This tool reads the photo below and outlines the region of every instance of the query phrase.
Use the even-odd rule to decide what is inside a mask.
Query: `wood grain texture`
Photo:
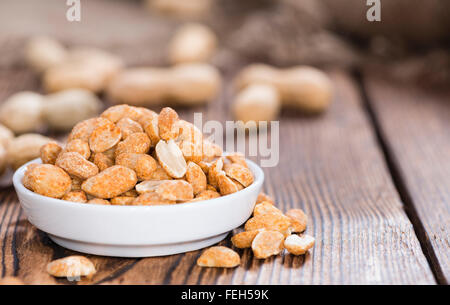
[[[388,151],[393,158],[394,165],[398,168],[400,179],[404,182],[407,199],[412,217],[419,217],[414,220],[418,231],[424,229],[422,238],[437,278],[442,283],[448,282],[450,278],[450,150],[450,92],[432,93],[418,89],[408,84],[400,85],[391,83],[377,73],[366,73],[364,79],[365,88],[376,119],[379,125],[382,136],[386,143]]]
[[[282,115],[280,127],[280,162],[277,167],[265,169],[265,190],[275,197],[278,206],[283,210],[302,207],[309,216],[308,233],[316,237],[316,247],[306,255],[297,257],[285,254],[265,260],[254,259],[250,250],[238,250],[242,258],[241,266],[233,270],[201,268],[194,264],[202,251],[197,251],[165,257],[137,259],[125,259],[91,256],[99,271],[90,282],[82,281],[77,284],[316,284],[401,284],[434,284],[434,279],[410,222],[404,212],[398,195],[393,185],[370,125],[361,107],[361,102],[354,84],[345,73],[333,71],[332,75],[336,88],[336,98],[329,112],[319,117],[305,117],[291,111],[285,111]],[[1,192],[0,215],[1,275],[17,275],[28,283],[44,283],[75,284],[64,279],[55,280],[45,273],[45,266],[50,260],[75,253],[56,245],[48,239],[46,234],[37,230],[27,221],[18,204],[12,188]],[[228,115],[229,106],[227,102],[232,94],[229,83],[219,100],[204,109],[207,117],[224,121]],[[14,84],[2,87],[15,92],[18,86],[33,89],[33,82],[26,83],[28,75],[22,71],[15,77],[13,71],[0,79],[0,85],[14,78]],[[180,109],[181,116],[192,120],[192,110]],[[231,246],[228,238],[220,244]]]

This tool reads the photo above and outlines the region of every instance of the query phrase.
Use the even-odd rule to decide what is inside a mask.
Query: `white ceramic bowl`
[[[31,223],[41,230],[48,233],[50,238],[56,243],[66,248],[86,253],[99,255],[123,257],[143,257],[167,255],[185,252],[207,247],[220,241],[226,237],[229,231],[241,225],[250,217],[264,179],[264,174],[260,167],[254,163],[246,160],[255,178],[254,183],[241,191],[225,196],[210,200],[172,205],[150,206],[113,206],[77,203],[46,197],[35,193],[25,188],[21,182],[27,165],[31,163],[40,163],[40,159],[36,159],[19,168],[13,176],[13,183],[22,207]]]

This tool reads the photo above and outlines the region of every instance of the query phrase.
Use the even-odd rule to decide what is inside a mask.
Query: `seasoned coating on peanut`
[[[145,154],[124,153],[117,156],[116,161],[116,165],[122,165],[134,170],[137,174],[138,180],[147,180],[151,179],[153,173],[157,168],[157,164],[156,160],[149,155]]]
[[[66,145],[63,152],[77,152],[86,159],[90,159],[89,158],[91,154],[90,148],[88,142],[80,139],[76,139],[69,141]]]
[[[148,192],[156,192],[157,189],[159,185],[160,185],[166,181],[172,181],[170,180],[148,180],[137,184],[135,187],[137,193],[142,194]]]
[[[112,122],[116,123],[122,119],[124,118],[128,118],[134,121],[138,121],[141,117],[143,114],[142,108],[135,107],[124,104],[120,105],[117,105],[110,107],[104,111],[101,115],[101,117],[107,119]]]
[[[211,166],[211,163],[203,161],[199,161],[201,162],[198,162],[195,164],[199,165],[205,174],[206,175],[208,175],[209,170]]]
[[[212,191],[217,192],[217,189],[213,186],[209,184],[207,184],[206,190],[208,190]]]
[[[229,154],[225,157],[233,164],[239,164],[247,168],[248,168],[248,166],[245,160],[245,158],[243,154],[239,153],[232,153],[234,154]]]
[[[274,200],[269,196],[266,194],[262,192],[258,195],[256,202],[256,204],[258,204],[262,202],[267,202],[271,204],[275,204]]]
[[[137,132],[129,135],[126,139],[118,143],[115,153],[116,157],[124,153],[131,153],[144,154],[148,152],[150,148],[150,140],[146,133],[141,132]]]
[[[47,272],[51,275],[55,277],[77,277],[81,276],[92,277],[96,272],[95,266],[88,258],[81,256],[69,256],[64,258],[58,259],[51,262],[47,265]]]
[[[206,190],[207,180],[206,176],[200,166],[195,163],[190,161],[187,165],[186,178],[187,181],[192,185],[195,196],[196,195],[200,193],[205,190]]]
[[[201,131],[197,127],[192,124],[188,122],[183,120],[179,120],[177,124],[180,131],[178,138],[176,139],[177,143],[181,150],[186,161],[201,162],[203,157],[203,136]]]
[[[113,122],[108,121],[108,123],[96,127],[93,131],[89,138],[89,143],[90,149],[94,152],[103,152],[111,148],[117,144],[121,140],[122,136],[121,131]]]
[[[217,178],[220,173],[222,173],[223,163],[223,159],[221,158],[219,158],[211,164],[211,165],[208,172],[208,183],[214,187],[214,188],[218,189],[218,180]]]
[[[307,217],[305,213],[300,209],[290,209],[285,215],[291,219],[292,227],[292,232],[298,233],[302,232],[306,230],[307,222]]]
[[[81,185],[83,181],[84,180],[76,177],[74,177],[73,176],[72,181],[71,191],[77,191],[81,190]]]
[[[110,201],[111,205],[131,205],[132,203],[135,199],[135,197],[125,196],[119,196],[117,197],[111,198]]]
[[[253,183],[254,179],[252,172],[246,167],[242,165],[235,163],[231,163],[233,164],[225,164],[224,166],[224,170],[227,176],[236,180],[240,183],[245,187],[247,187]]]
[[[160,164],[158,162],[157,167],[153,173],[152,174],[150,179],[148,180],[169,180],[173,179],[172,177],[168,175],[166,171],[162,168]]]
[[[159,134],[160,138],[166,141],[172,140],[177,138],[180,130],[177,124],[178,120],[179,120],[178,115],[173,109],[169,107],[164,107],[161,111],[158,117],[158,122]]]
[[[315,245],[315,240],[312,236],[305,234],[299,236],[299,235],[294,234],[287,237],[284,242],[284,246],[288,252],[294,255],[300,255],[304,254]]]
[[[111,205],[111,204],[108,200],[97,198],[95,198],[90,200],[86,203],[90,204],[107,205]]]
[[[94,153],[93,158],[93,163],[98,167],[99,171],[102,171],[114,165],[114,160],[106,155],[105,153]]]
[[[231,194],[236,192],[239,190],[238,185],[225,175],[225,174],[222,170],[217,176],[217,181],[218,187],[220,191],[220,194],[224,196],[225,195]]]
[[[87,179],[88,178],[96,175],[99,171],[97,166],[93,163],[87,160],[77,152],[65,152],[59,156],[56,162],[56,166],[57,166],[65,170],[69,175],[83,179]]]
[[[116,123],[116,125],[121,131],[122,135],[122,139],[126,139],[130,134],[138,132],[143,132],[143,130],[142,126],[138,123],[129,118],[126,117],[121,119]]]
[[[215,158],[220,157],[222,156],[223,152],[221,147],[216,144],[211,142],[207,140],[203,140],[203,161],[208,162],[213,162]]]
[[[220,197],[220,195],[217,191],[213,190],[204,190],[197,195],[194,200],[198,201],[203,200],[207,200],[216,198]]]
[[[253,217],[248,220],[245,225],[245,230],[248,231],[262,229],[278,231],[286,235],[290,235],[291,222],[290,218],[284,215],[275,213],[270,213],[268,214],[264,214]]]
[[[106,119],[102,118],[98,117],[100,118],[93,118],[82,121],[76,124],[70,133],[68,137],[68,141],[70,141],[76,139],[80,139],[84,141],[88,142],[90,137],[92,133],[97,127],[105,125],[110,123],[110,121]]]
[[[231,239],[233,245],[238,248],[250,248],[254,239],[258,233],[263,230],[255,230],[253,231],[247,231],[241,232],[233,236]]]
[[[257,216],[270,213],[282,214],[282,212],[272,204],[268,202],[262,202],[260,203],[255,205],[254,211],[253,212],[253,216]]]
[[[139,122],[150,139],[151,141],[151,145],[152,147],[156,146],[160,139],[159,135],[158,120],[158,116],[159,115],[152,111],[148,113],[146,113],[140,118]]]
[[[217,267],[232,268],[238,266],[240,263],[240,258],[238,254],[234,251],[226,247],[220,246],[214,246],[204,251],[197,261],[197,265],[203,267]]]
[[[62,169],[56,166],[49,164],[38,164],[31,167],[25,172],[23,183],[24,185],[36,193],[46,196],[55,198],[59,198],[63,197],[66,193],[70,191],[71,187],[71,179],[69,175]]]
[[[251,247],[253,251],[255,257],[259,259],[264,259],[270,257],[270,256],[279,254],[283,249],[284,245],[283,244],[284,239],[284,235],[277,231],[262,231],[257,234],[253,240]]]
[[[169,140],[167,143],[161,139],[156,146],[155,151],[159,162],[162,167],[167,173],[169,175],[174,178],[181,178],[185,175],[187,168],[187,164],[180,149],[173,140]]]
[[[82,190],[88,194],[98,198],[106,199],[115,197],[131,189],[135,186],[137,181],[137,177],[134,171],[126,167],[118,165],[113,165],[115,166],[110,167],[96,175],[90,178],[83,182],[82,186]]]
[[[43,164],[55,164],[56,160],[58,156],[62,150],[62,147],[57,143],[52,141],[42,146],[40,150],[40,157],[42,161]]]
[[[161,198],[166,200],[185,201],[190,200],[194,198],[192,185],[187,182],[183,180],[166,180],[157,187],[156,192]]]
[[[86,203],[87,201],[87,197],[85,193],[83,191],[79,190],[80,191],[71,191],[65,194],[62,198],[62,200],[70,201],[75,202]]]
[[[147,192],[142,194],[135,198],[135,200],[131,203],[134,205],[161,205],[176,204],[176,201],[163,199],[155,192]]]

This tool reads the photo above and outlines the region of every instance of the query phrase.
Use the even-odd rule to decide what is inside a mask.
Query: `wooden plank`
[[[313,251],[304,256],[296,257],[286,254],[265,260],[255,260],[249,250],[237,250],[242,256],[242,266],[231,270],[200,268],[194,264],[201,251],[158,258],[124,259],[90,256],[98,266],[99,272],[90,283],[109,284],[131,283],[146,284],[361,284],[434,284],[434,279],[411,224],[405,214],[384,162],[372,129],[361,107],[361,103],[354,84],[345,73],[333,72],[332,76],[336,86],[336,98],[329,112],[320,117],[306,117],[287,111],[282,114],[280,129],[280,162],[277,167],[265,169],[266,177],[265,190],[275,197],[279,207],[284,210],[295,207],[303,208],[309,216],[308,233],[316,236],[316,245]],[[56,280],[45,274],[45,264],[52,259],[69,255],[73,253],[52,243],[45,234],[33,228],[19,208],[16,196],[11,188],[0,192],[0,238],[1,276],[16,274],[29,283],[71,283],[64,280]],[[226,120],[229,108],[228,100],[232,93],[229,84],[221,99],[205,109],[207,117]],[[0,87],[13,91],[32,84],[18,81],[21,77],[9,74],[0,78],[0,85],[14,78],[14,84]],[[192,118],[191,110],[182,110],[183,117]],[[229,238],[220,244],[230,245]]]
[[[398,169],[400,179],[406,188],[405,199],[410,206],[407,207],[412,216],[415,225],[420,234],[436,276],[441,283],[447,283],[450,278],[450,253],[449,249],[450,239],[450,106],[450,91],[437,93],[433,93],[415,88],[414,84],[396,84],[387,80],[379,74],[365,73],[364,83],[375,118],[379,125],[382,136],[393,159],[394,166]]]

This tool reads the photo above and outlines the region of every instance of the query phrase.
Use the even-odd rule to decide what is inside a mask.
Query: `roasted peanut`
[[[113,165],[115,166],[110,167],[96,175],[89,178],[83,182],[82,186],[82,190],[88,194],[102,199],[111,198],[115,197],[131,189],[136,185],[137,179],[136,175],[134,171],[126,167],[118,165]]]
[[[43,37],[35,37],[29,40],[26,45],[25,50],[25,59],[29,66],[38,72],[43,72],[49,68],[53,66],[57,65],[65,61],[67,57],[67,52],[65,48],[57,41],[47,37],[41,36]]]
[[[226,195],[237,192],[239,189],[238,185],[231,179],[225,175],[225,174],[222,170],[217,176],[217,184],[221,195]]]
[[[71,191],[65,194],[62,198],[62,200],[70,201],[75,202],[86,203],[87,201],[87,197],[85,193],[83,191],[79,190],[80,191]]]
[[[24,91],[13,94],[0,105],[0,122],[15,133],[31,132],[39,128],[43,123],[42,116],[43,100],[43,96],[34,92]]]
[[[98,127],[110,124],[111,122],[108,120],[100,117],[98,118],[93,118],[82,121],[75,125],[68,137],[68,141],[70,141],[76,139],[80,139],[84,141],[89,141],[89,139],[93,131]]]
[[[253,231],[247,231],[241,232],[233,236],[231,239],[233,245],[238,248],[250,248],[254,239],[258,233],[263,230],[255,230]]]
[[[23,180],[23,185],[29,188],[36,193],[46,196],[55,198],[59,198],[63,197],[66,193],[70,191],[71,187],[71,180],[69,176],[65,171],[58,167],[50,164],[39,164],[28,169],[25,173]]]
[[[243,166],[247,168],[248,168],[248,166],[245,160],[245,158],[243,154],[239,153],[234,153],[226,155],[226,159],[228,159],[232,164],[236,164],[235,163]]]
[[[43,118],[50,128],[63,131],[70,130],[73,126],[79,122],[92,117],[98,113],[101,108],[102,104],[98,97],[90,91],[81,89],[72,89],[66,90],[45,96],[43,100],[43,107],[42,112]]]
[[[234,251],[226,247],[220,246],[214,246],[204,251],[197,261],[197,265],[204,267],[221,267],[230,268],[238,266],[240,263],[240,258],[238,254]]]
[[[139,122],[142,117],[154,112],[148,109],[135,107],[124,104],[120,105],[113,106],[105,110],[100,116],[109,120],[114,123],[116,123],[124,118],[128,118],[134,121]]]
[[[116,161],[116,165],[122,165],[134,170],[136,173],[138,180],[147,180],[152,178],[153,173],[157,168],[157,164],[156,160],[149,155],[145,154],[124,153],[117,156]]]
[[[277,89],[283,104],[296,107],[306,112],[322,112],[329,106],[332,95],[332,86],[329,77],[321,71],[312,67],[300,66],[290,68],[282,70],[263,64],[254,64],[245,68],[239,75],[236,82],[238,88],[242,89],[252,84],[266,84],[274,86]]]
[[[40,157],[42,161],[43,164],[55,164],[56,160],[58,156],[62,150],[62,147],[57,143],[53,141],[51,141],[44,145],[40,148]]]
[[[53,140],[38,134],[25,134],[11,140],[7,148],[7,156],[9,164],[15,169],[16,169],[27,162],[40,156],[40,148],[47,143]]]
[[[122,135],[122,139],[126,139],[130,134],[138,132],[142,132],[144,131],[141,125],[138,123],[129,118],[126,117],[121,119],[116,123],[116,125],[121,131]]]
[[[283,249],[284,245],[283,244],[284,239],[284,235],[277,231],[260,231],[255,237],[252,242],[251,248],[252,248],[255,257],[259,259],[264,259],[269,257],[275,255],[279,254]]]
[[[106,154],[102,153],[94,153],[93,161],[92,162],[98,167],[99,171],[102,171],[114,165],[114,160],[108,157]]]
[[[95,198],[90,200],[86,203],[91,204],[107,205],[111,205],[111,204],[108,200],[97,198]]]
[[[167,174],[174,178],[181,178],[185,175],[187,168],[187,164],[180,149],[173,140],[167,142],[160,140],[156,146],[155,151],[160,164]]]
[[[111,122],[107,123],[106,122],[100,126],[97,126],[92,132],[89,139],[89,145],[91,150],[95,152],[103,152],[111,148],[117,144],[121,140],[122,136],[121,131],[115,124]]]
[[[290,234],[291,223],[290,218],[281,214],[273,213],[267,213],[269,214],[264,214],[253,217],[249,219],[245,225],[245,231],[251,231],[261,229],[271,230],[280,232],[286,235]]]
[[[156,192],[161,198],[166,200],[181,201],[185,201],[193,199],[194,195],[193,194],[193,189],[192,185],[187,182],[183,180],[167,180],[162,183],[156,188]]]
[[[275,87],[269,84],[264,84],[254,83],[256,84],[251,84],[240,91],[236,96],[233,102],[232,109],[235,119],[242,121],[245,123],[252,121],[258,123],[264,121],[271,121],[277,118],[281,108],[281,103],[278,91]]]
[[[69,175],[82,179],[86,179],[93,176],[97,175],[99,171],[97,166],[93,163],[83,158],[83,156],[76,152],[66,152],[59,155],[57,159],[55,165],[65,170]]]
[[[142,194],[135,198],[135,200],[131,203],[134,205],[162,205],[175,204],[176,202],[177,201],[170,200],[166,200],[161,198],[160,195],[155,192],[147,192]]]
[[[63,152],[77,152],[84,158],[88,160],[91,154],[90,148],[88,142],[84,141],[80,139],[76,139],[69,141],[66,145]]]
[[[284,242],[284,246],[288,252],[294,255],[299,255],[304,254],[310,249],[314,246],[315,240],[312,236],[304,234],[300,236],[294,234],[287,237]]]
[[[207,200],[216,198],[220,197],[220,195],[217,191],[213,190],[205,190],[201,192],[194,198],[198,201],[203,200]]]
[[[179,129],[177,123],[179,119],[177,113],[173,109],[169,107],[164,107],[161,111],[158,117],[159,136],[162,140],[166,141],[173,140],[178,137]]]
[[[206,176],[202,170],[198,165],[193,162],[188,162],[187,166],[186,175],[186,180],[192,185],[195,196],[196,195],[200,193],[205,190],[206,190],[207,180]]]
[[[245,187],[247,187],[253,183],[254,179],[252,172],[246,167],[242,165],[235,163],[231,164],[225,164],[224,166],[224,170],[227,176],[237,181],[243,185]]]
[[[201,131],[197,127],[190,123],[180,119],[177,123],[179,129],[179,133],[178,137],[176,141],[181,150],[186,161],[201,162],[203,158],[203,136]]]
[[[129,153],[144,154],[148,152],[150,148],[150,140],[146,133],[141,132],[137,132],[129,135],[126,139],[118,143],[115,153],[116,157],[124,153]]]
[[[216,36],[212,30],[206,26],[198,23],[189,23],[183,25],[177,30],[172,39],[169,46],[169,59],[174,64],[194,62],[205,62],[209,60],[215,51],[217,44],[217,40]]]
[[[117,103],[125,103],[133,105],[152,105],[171,102],[187,105],[194,105],[206,102],[212,100],[218,94],[221,83],[221,78],[219,73],[215,67],[205,64],[184,64],[165,69],[161,68],[137,68],[125,70],[117,75],[111,82],[108,87],[108,92],[111,99]]]
[[[302,232],[306,230],[307,222],[307,217],[305,213],[300,209],[291,209],[285,214],[291,219],[292,227],[292,232],[298,233]]]
[[[262,202],[258,204],[257,203],[254,209],[253,214],[255,216],[257,216],[270,213],[282,214],[283,213],[272,204],[268,202]]]
[[[135,199],[135,197],[127,196],[120,196],[112,198],[110,200],[111,205],[131,205]]]
[[[274,204],[274,200],[269,196],[266,194],[262,192],[258,195],[256,202],[256,204],[262,203],[263,202],[267,202],[271,204]]]
[[[223,150],[222,152],[222,148],[216,144],[206,140],[204,140],[203,143],[203,161],[207,162],[211,162],[216,158],[222,156]]]
[[[95,266],[88,258],[81,256],[69,256],[64,258],[58,259],[51,262],[47,265],[47,272],[51,275],[55,277],[76,277],[85,276],[89,278],[93,276],[96,272]]]

